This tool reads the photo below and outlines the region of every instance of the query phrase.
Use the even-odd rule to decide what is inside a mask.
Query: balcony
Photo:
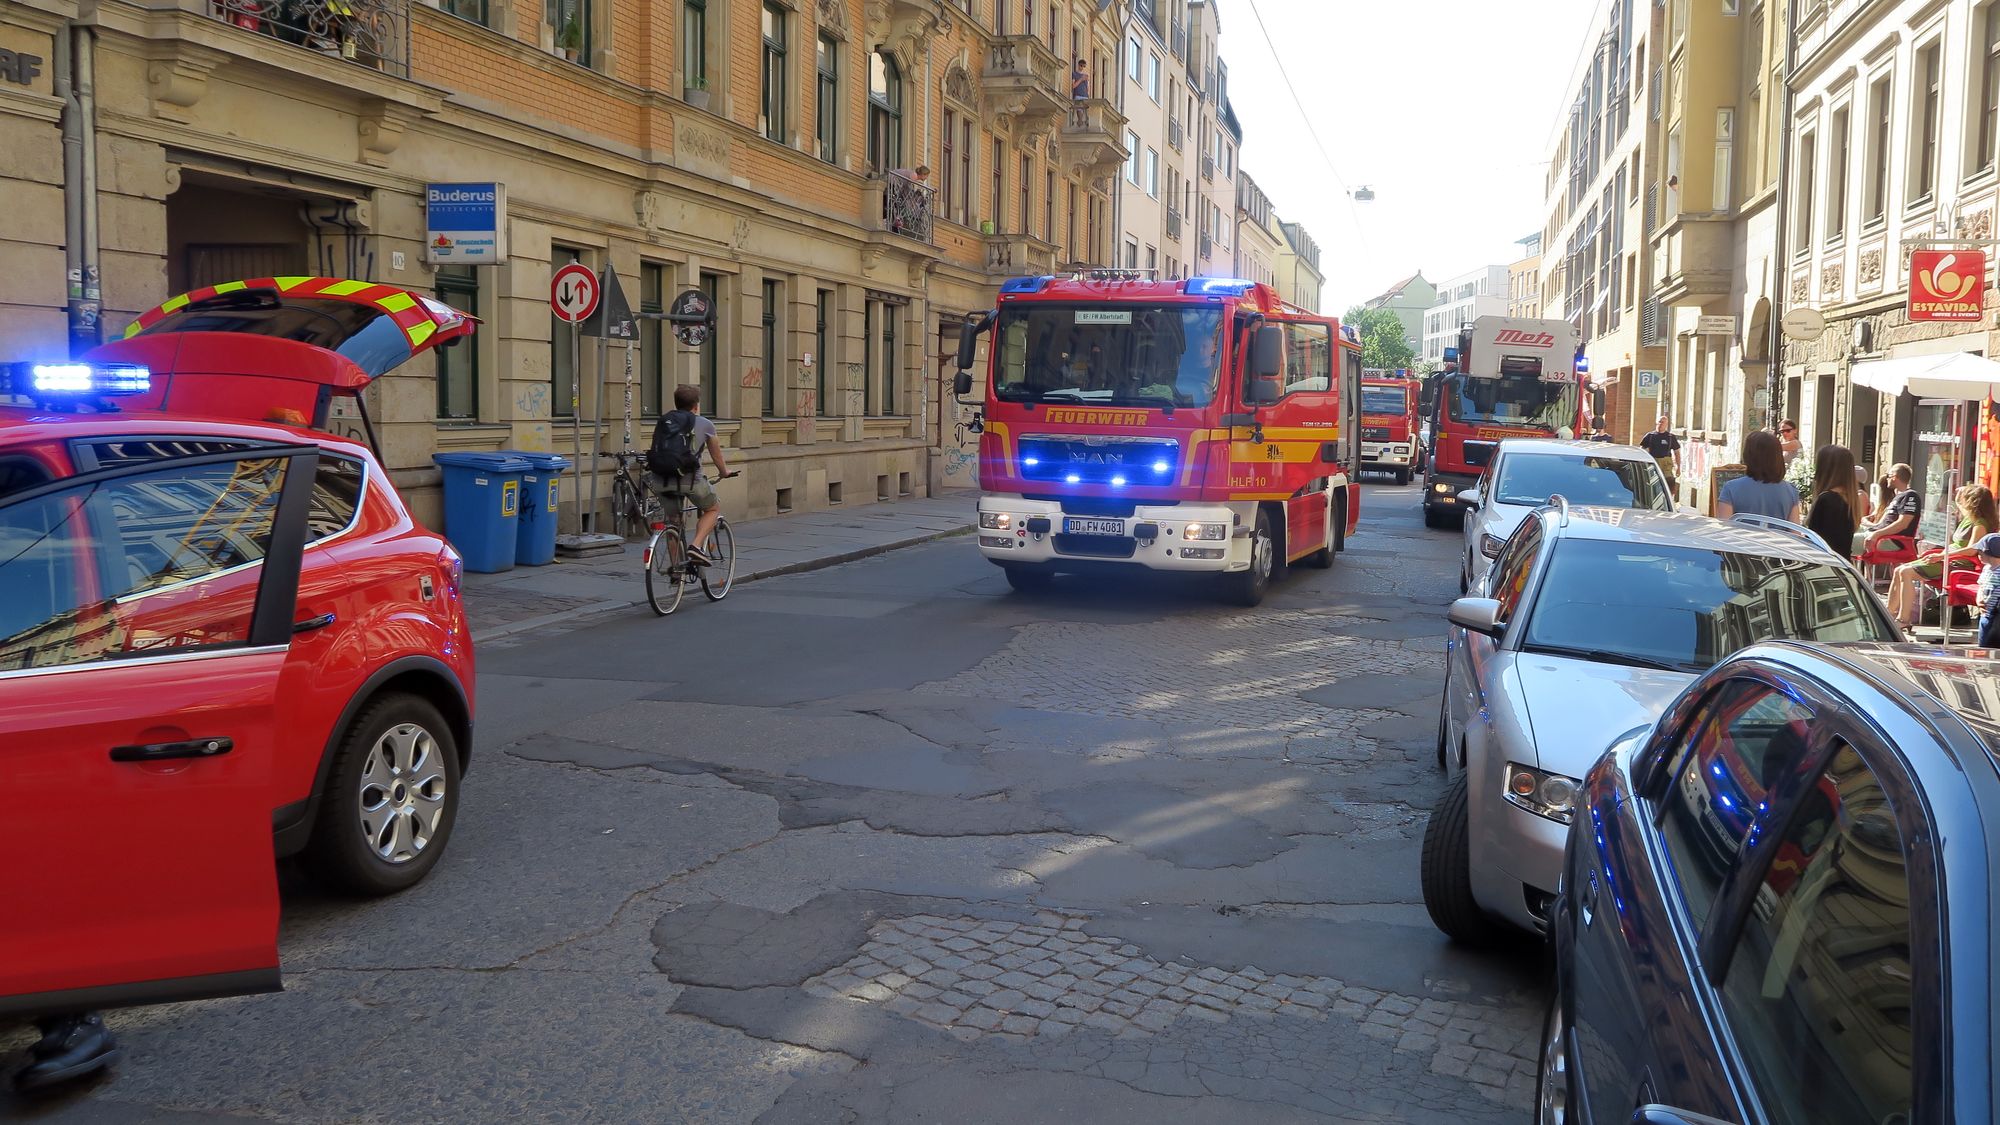
[[[986,110],[992,116],[1019,121],[1029,133],[1039,133],[1062,119],[1069,109],[1071,98],[1068,86],[1068,72],[1062,61],[1038,38],[1027,35],[1002,36],[991,45],[982,84]]]
[[[1176,117],[1170,117],[1168,123],[1168,142],[1174,151],[1182,151],[1184,143],[1184,130],[1181,121]]]
[[[1056,272],[1057,246],[1025,234],[985,236],[988,273],[1004,277],[1021,276],[1041,276]]]
[[[935,190],[932,186],[892,173],[870,178],[865,189],[865,203],[869,213],[879,216],[877,229],[926,243],[932,243],[935,214]],[[879,204],[866,198],[878,197]]]
[[[1061,138],[1061,149],[1064,163],[1094,179],[1112,175],[1128,156],[1122,137],[1127,120],[1107,98],[1073,100]]]
[[[1177,209],[1169,208],[1166,215],[1166,235],[1169,240],[1179,240],[1182,235],[1182,215]]]
[[[1200,159],[1200,174],[1203,179],[1210,181],[1214,180],[1215,162],[1211,154],[1204,153]]]
[[[1731,290],[1732,262],[1734,255],[1734,223],[1727,216],[1682,214],[1669,223],[1655,245],[1655,297],[1665,306],[1699,305],[1728,297]]]
[[[1188,34],[1185,24],[1177,24],[1171,28],[1170,41],[1170,48],[1174,58],[1179,59],[1185,59],[1188,45]]]
[[[1198,236],[1198,255],[1202,260],[1213,256],[1213,239],[1208,233],[1204,232]]]
[[[298,0],[139,0],[138,6],[147,12],[149,34],[155,39],[180,41],[235,55],[262,56],[261,50],[250,45],[273,42],[399,78],[409,77],[410,0],[323,0],[314,4]],[[219,64],[195,52],[182,52],[180,58],[161,57],[152,81],[154,97],[184,109],[202,94],[208,74]],[[298,70],[302,67],[263,55],[272,64]]]

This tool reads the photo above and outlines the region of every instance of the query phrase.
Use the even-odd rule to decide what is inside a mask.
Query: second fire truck
[[[1058,572],[1158,571],[1215,575],[1235,601],[1253,606],[1289,564],[1329,567],[1358,519],[1360,344],[1336,322],[1285,302],[1270,287],[1222,277],[1160,282],[1129,271],[1100,271],[1071,277],[1019,277],[1002,284],[996,309],[960,337],[958,394],[970,392],[978,338],[990,335],[979,461],[978,549],[1019,589],[1039,588]]]
[[[1588,428],[1583,379],[1578,362],[1581,340],[1579,329],[1566,321],[1485,316],[1461,330],[1457,353],[1458,370],[1437,377],[1430,409],[1430,450],[1423,482],[1422,501],[1426,526],[1438,528],[1463,517],[1457,493],[1472,486],[1502,440],[1509,437],[1574,437]]]

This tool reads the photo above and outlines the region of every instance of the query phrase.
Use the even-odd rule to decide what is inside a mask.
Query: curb
[[[761,579],[805,573],[877,556],[940,539],[971,534],[971,527],[959,527],[942,531],[930,532],[885,543],[806,560],[790,563],[738,577],[737,583],[750,583]],[[641,597],[623,601],[604,601],[472,632],[471,640],[476,644],[533,631],[550,625],[644,605],[646,600]]]

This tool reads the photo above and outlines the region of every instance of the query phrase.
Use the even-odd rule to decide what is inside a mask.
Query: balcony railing
[[[1071,98],[1068,69],[1043,41],[1031,35],[1014,35],[1001,38],[992,43],[982,83],[989,111],[1003,117],[1019,117],[1030,123],[1030,132],[1038,131],[1037,123],[1052,123],[1065,113]],[[1093,83],[1104,80],[1100,76],[1093,79]]]
[[[1213,238],[1205,232],[1198,237],[1198,253],[1200,257],[1205,258],[1211,257],[1213,253]]]
[[[1200,160],[1200,173],[1203,180],[1214,180],[1215,162],[1212,155],[1204,153]]]
[[[1168,140],[1171,147],[1176,151],[1182,150],[1184,143],[1184,130],[1181,121],[1176,117],[1170,117],[1168,123]]]
[[[206,0],[206,14],[234,26],[332,57],[404,77],[408,77],[408,0]]]
[[[1170,48],[1173,55],[1176,59],[1185,59],[1188,43],[1188,34],[1184,24],[1177,24],[1171,28],[1170,41]]]
[[[1024,234],[986,236],[987,266],[989,273],[1006,276],[1039,275],[1055,272],[1057,249],[1054,245]]]
[[[1179,211],[1171,208],[1166,213],[1166,236],[1172,240],[1178,240],[1182,233],[1182,216]]]
[[[1062,132],[1061,141],[1064,161],[1073,167],[1088,171],[1094,176],[1111,176],[1129,155],[1121,139],[1127,119],[1108,98],[1074,99]]]
[[[891,171],[879,181],[883,187],[882,221],[887,231],[925,242],[932,241],[934,220],[935,188]]]

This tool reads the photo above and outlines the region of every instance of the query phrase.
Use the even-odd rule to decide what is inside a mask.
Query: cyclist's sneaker
[[[699,565],[711,565],[716,561],[704,549],[690,545],[686,549],[690,560]]]

